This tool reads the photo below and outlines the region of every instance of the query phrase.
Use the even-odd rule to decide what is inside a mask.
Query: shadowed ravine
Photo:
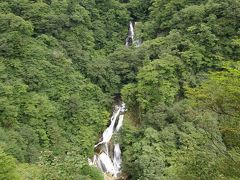
[[[96,152],[93,158],[88,160],[89,161],[89,165],[94,166],[95,166],[101,170],[105,175],[107,174],[114,177],[115,178],[117,178],[121,176],[121,161],[122,163],[121,154],[121,148],[120,144],[112,142],[112,136],[118,132],[121,128],[123,124],[124,118],[124,114],[126,110],[125,103],[121,101],[121,100],[117,98],[113,109],[112,116],[110,120],[110,124],[105,130],[102,135],[101,139],[94,147],[95,152]],[[128,47],[134,44],[134,23],[130,21],[128,29],[128,33],[125,44],[127,48]],[[106,176],[105,179],[107,179]]]

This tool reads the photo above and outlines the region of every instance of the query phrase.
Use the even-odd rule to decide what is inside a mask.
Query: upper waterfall
[[[137,36],[139,35],[135,33],[137,24],[139,23],[130,21],[129,24],[128,31],[128,35],[126,39],[125,46],[128,47],[133,45],[137,47],[139,47],[142,43],[142,41],[140,37]]]
[[[125,44],[127,47],[132,45],[134,41],[134,34],[135,36],[134,31],[134,26],[132,21],[130,21],[129,26],[128,33],[128,37],[126,39],[126,43]]]

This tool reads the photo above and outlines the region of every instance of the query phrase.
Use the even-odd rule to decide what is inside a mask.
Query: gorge
[[[104,180],[122,179],[135,180],[184,180],[188,179],[211,180],[240,180],[240,87],[240,0],[234,0],[148,0],[0,0],[0,180]]]

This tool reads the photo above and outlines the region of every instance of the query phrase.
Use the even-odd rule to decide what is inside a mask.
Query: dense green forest
[[[98,170],[88,165],[87,158],[94,155],[94,145],[98,140],[101,133],[107,126],[114,95],[121,92],[122,98],[128,108],[120,138],[123,154],[123,172],[132,180],[159,180],[163,179],[196,180],[240,179],[240,0],[234,0],[67,0],[0,0],[0,179],[9,180],[31,179],[68,180],[102,180],[104,175]],[[136,37],[143,42],[140,47],[128,47],[124,46],[128,31],[129,21],[134,21]]]

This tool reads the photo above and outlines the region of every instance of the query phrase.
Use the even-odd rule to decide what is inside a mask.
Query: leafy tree
[[[121,79],[120,84],[124,84],[131,83],[136,81],[136,76],[138,72],[140,67],[141,67],[149,61],[147,54],[140,49],[131,48],[127,49],[124,47],[120,48],[115,52],[109,55],[108,58],[109,58],[114,71]]]
[[[94,167],[89,167],[83,157],[79,155],[76,151],[71,151],[64,155],[59,157],[58,158],[53,156],[54,155],[50,152],[45,152],[42,157],[44,161],[43,161],[45,169],[43,171],[43,179],[50,179],[48,180],[57,179],[72,179],[70,180],[77,179],[87,179],[91,180],[92,179],[101,180],[103,179],[103,175]]]
[[[18,175],[17,177],[16,168],[16,163],[14,158],[4,153],[2,149],[0,151],[0,177],[1,179],[12,180],[16,180],[20,179]]]

